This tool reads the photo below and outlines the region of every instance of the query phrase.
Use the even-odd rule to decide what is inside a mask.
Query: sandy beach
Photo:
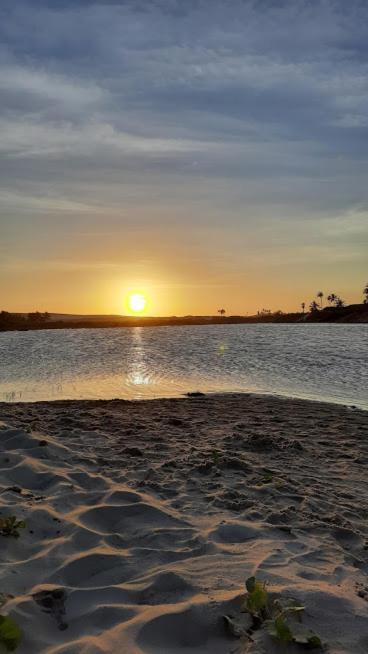
[[[266,654],[303,651],[300,645],[280,645],[263,629],[237,634],[226,625],[225,615],[238,624],[245,618],[241,610],[247,576],[267,581],[270,595],[293,598],[304,606],[303,623],[319,636],[330,654],[365,654],[368,650],[368,492],[366,471],[368,462],[368,413],[357,409],[315,402],[242,394],[229,394],[148,401],[68,401],[13,404],[0,403],[0,518],[14,515],[27,524],[18,537],[0,536],[1,564],[1,592],[9,597],[1,613],[13,617],[24,632],[18,654],[224,654],[247,652]]]

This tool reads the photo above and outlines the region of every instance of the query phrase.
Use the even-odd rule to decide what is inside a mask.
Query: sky
[[[123,313],[128,292],[144,292],[148,299],[147,312],[153,315],[214,314],[222,306],[230,314],[253,313],[260,309],[298,310],[302,301],[309,303],[319,290],[337,293],[350,302],[360,301],[368,275],[368,3],[363,0],[173,0],[1,0],[0,13],[0,309],[12,311],[42,310],[76,313]]]

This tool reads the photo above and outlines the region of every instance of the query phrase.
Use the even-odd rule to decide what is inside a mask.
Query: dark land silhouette
[[[197,316],[191,315],[180,317],[176,316],[162,317],[103,315],[75,315],[34,312],[30,314],[17,314],[4,311],[0,311],[0,331],[21,330],[93,328],[107,328],[141,326],[174,326],[197,325],[232,324],[279,323],[332,323],[336,322],[349,323],[368,323],[368,303],[343,306],[327,306],[322,309],[314,307],[308,312],[297,312],[285,313],[281,311],[272,312],[268,310],[263,310],[252,316],[232,315]]]

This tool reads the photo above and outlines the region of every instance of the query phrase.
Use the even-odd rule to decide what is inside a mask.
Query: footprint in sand
[[[43,590],[36,593],[32,596],[34,600],[41,608],[45,613],[49,613],[56,621],[57,625],[60,630],[64,630],[68,628],[68,624],[65,622],[64,617],[66,613],[65,605],[66,597],[65,591],[61,588],[55,588],[51,590]]]

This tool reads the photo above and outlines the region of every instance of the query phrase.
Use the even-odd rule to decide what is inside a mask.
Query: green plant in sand
[[[267,582],[258,580],[253,576],[246,580],[246,587],[247,593],[242,604],[242,613],[248,613],[252,623],[248,628],[243,628],[241,620],[235,619],[231,616],[225,616],[225,622],[227,626],[234,635],[252,640],[252,634],[261,629],[266,629],[270,636],[276,640],[281,646],[293,643],[305,649],[323,649],[321,639],[314,632],[304,627],[300,622],[305,607],[293,599],[280,597],[272,600],[267,589]]]
[[[212,449],[212,457],[214,465],[218,465],[220,461],[220,454],[218,450],[214,449],[213,451]]]
[[[5,536],[10,536],[15,538],[19,538],[20,534],[19,529],[25,529],[26,525],[25,521],[21,520],[17,520],[16,516],[9,516],[5,518],[0,517],[0,535]]]
[[[273,602],[271,606],[271,618],[264,623],[270,635],[281,643],[289,643],[293,642],[311,649],[322,648],[322,643],[319,637],[312,631],[304,628],[301,624],[301,617],[305,607],[292,600],[284,602],[280,599]]]
[[[20,644],[22,637],[22,633],[19,627],[15,621],[11,618],[0,614],[0,649],[10,652],[14,652]],[[10,596],[0,593],[0,607],[4,606]]]
[[[268,594],[266,588],[266,582],[260,582],[253,576],[246,579],[246,584],[247,594],[245,600],[245,609],[254,617],[266,619],[267,615]]]
[[[13,619],[8,616],[0,615],[0,644],[6,651],[10,652],[14,652],[20,644],[22,638],[22,634],[21,630],[17,624]]]
[[[258,483],[258,487],[261,487],[267,485],[273,484],[275,488],[280,488],[285,485],[285,480],[281,477],[277,476],[274,472],[270,470],[265,468],[263,471],[262,476],[259,481]]]

